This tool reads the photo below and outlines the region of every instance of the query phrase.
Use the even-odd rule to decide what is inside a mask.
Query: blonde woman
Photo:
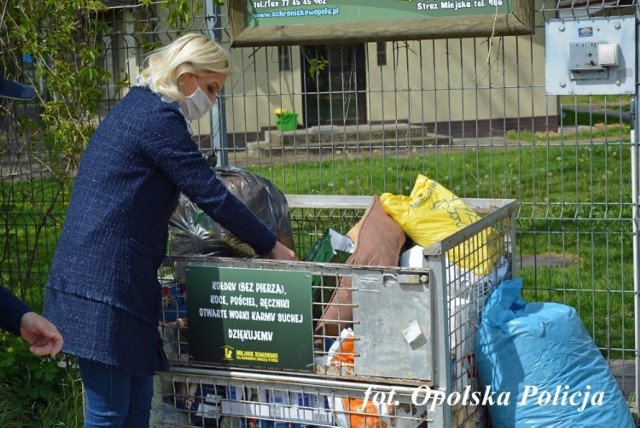
[[[275,233],[262,222],[218,180],[190,136],[187,121],[200,118],[211,109],[227,77],[232,71],[227,52],[209,38],[199,34],[187,34],[151,54],[138,82],[113,109],[97,129],[83,155],[74,185],[65,223],[48,278],[45,314],[57,326],[66,340],[62,351],[78,357],[81,374],[87,397],[85,427],[149,426],[153,371],[168,369],[158,331],[161,302],[161,289],[157,280],[157,269],[165,256],[168,222],[182,192],[212,218],[263,256],[283,260],[295,260],[295,254],[277,241]]]

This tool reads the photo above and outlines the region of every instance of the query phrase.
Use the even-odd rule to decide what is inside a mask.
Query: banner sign
[[[189,266],[186,272],[189,351],[195,360],[230,365],[313,371],[313,349],[311,275],[304,272],[200,266]]]
[[[512,35],[533,33],[533,1],[529,0],[362,0],[229,0],[229,12],[233,46],[351,43],[392,40]]]

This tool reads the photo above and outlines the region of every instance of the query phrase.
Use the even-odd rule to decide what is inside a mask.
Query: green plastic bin
[[[298,126],[298,113],[285,112],[280,114],[276,113],[276,126],[279,131],[289,131],[296,130]]]

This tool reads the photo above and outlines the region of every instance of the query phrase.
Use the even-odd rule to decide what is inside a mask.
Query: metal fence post
[[[639,160],[638,139],[636,131],[639,125],[636,110],[639,94],[639,85],[640,73],[638,72],[640,63],[639,33],[640,11],[635,7],[636,25],[635,37],[636,42],[635,87],[635,94],[631,104],[630,116],[631,128],[630,135],[632,155],[632,160],[631,172],[632,176],[633,234],[633,246],[634,262],[633,266],[634,278],[634,297],[635,337],[635,403],[636,411],[640,410],[640,354],[639,350],[640,336],[640,240],[638,223],[640,219],[638,212],[638,203],[639,197],[638,193],[640,186],[638,172]]]
[[[210,116],[210,125],[211,133],[210,138],[212,151],[209,156],[217,156],[217,165],[222,166],[228,165],[227,129],[226,122],[226,107],[223,101],[225,97],[224,87],[218,94],[215,106]],[[219,5],[214,4],[213,0],[205,0],[205,19],[206,33],[210,38],[218,43],[222,42],[221,14]]]

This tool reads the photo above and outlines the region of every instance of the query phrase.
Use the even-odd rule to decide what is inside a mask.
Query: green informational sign
[[[306,0],[229,0],[229,12],[232,46],[294,45],[363,43],[378,41],[413,40],[437,38],[497,36],[534,33],[533,0]]]
[[[311,275],[303,272],[197,266],[189,266],[186,273],[190,355],[197,361],[209,362],[241,366],[252,366],[311,371],[313,366],[313,339],[312,324]]]
[[[352,23],[426,18],[475,16],[490,14],[505,14],[511,12],[511,0],[479,0],[457,1],[426,0],[422,1],[408,0],[264,0],[262,1],[249,1],[249,20],[248,25],[252,27],[265,26],[278,26],[300,24],[340,23]]]

